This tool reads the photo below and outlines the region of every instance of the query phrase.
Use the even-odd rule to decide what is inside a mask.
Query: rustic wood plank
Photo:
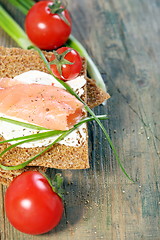
[[[4,216],[3,203],[4,188],[1,187],[0,197],[1,205],[1,240],[16,239],[82,239],[133,240],[141,239],[148,240],[159,240],[160,233],[159,224],[159,216],[160,196],[159,192],[160,172],[159,162],[160,158],[160,123],[159,119],[160,111],[160,99],[159,95],[160,85],[160,51],[159,47],[160,31],[160,3],[156,0],[134,0],[101,0],[97,1],[93,0],[69,1],[68,6],[72,14],[73,22],[73,33],[85,46],[101,70],[110,93],[112,97],[108,102],[107,106],[95,108],[96,113],[106,113],[111,117],[105,124],[127,171],[137,183],[133,184],[123,175],[116,162],[112,152],[106,142],[102,133],[95,123],[89,124],[91,169],[82,171],[62,171],[65,181],[64,187],[67,193],[65,199],[65,213],[61,223],[56,229],[42,236],[30,236],[20,233],[11,227]],[[0,41],[2,46],[15,46],[15,43],[0,29]],[[22,25],[21,16],[12,10],[16,19]],[[51,171],[52,176],[58,171]]]

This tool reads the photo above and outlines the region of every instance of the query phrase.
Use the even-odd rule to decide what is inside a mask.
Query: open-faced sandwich
[[[0,47],[0,142],[0,152],[3,152],[8,147],[16,143],[16,141],[8,141],[6,140],[14,139],[25,136],[38,134],[53,130],[64,131],[70,129],[84,117],[87,115],[84,106],[77,98],[66,91],[63,87],[48,71],[44,63],[37,52],[33,50],[24,50],[17,48],[10,48]],[[35,169],[40,168],[45,171],[46,168],[71,169],[84,169],[89,167],[88,150],[88,136],[86,123],[84,123],[59,142],[55,144],[42,154],[30,162],[28,166],[22,169],[9,171],[0,168],[0,182],[7,185],[14,177],[31,168]],[[1,164],[8,166],[14,166],[20,164],[33,157],[43,150],[53,142],[57,136],[53,136],[36,140],[25,142],[12,148],[0,157]],[[87,103],[90,108],[97,106],[110,97],[109,94],[100,89],[93,80],[86,77],[86,63],[83,58],[83,66],[79,76],[74,79],[67,82],[72,89]],[[16,124],[17,122],[21,122],[38,126],[40,128],[34,129],[24,125]],[[46,59],[50,60],[52,52],[44,52]],[[6,119],[14,120],[8,122]]]

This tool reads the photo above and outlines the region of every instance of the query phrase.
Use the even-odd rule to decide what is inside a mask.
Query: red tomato
[[[82,61],[81,57],[77,51],[71,48],[67,47],[61,47],[63,48],[59,48],[56,52],[59,54],[63,54],[65,51],[69,51],[62,59],[60,56],[60,60],[59,62],[61,66],[61,74],[58,70],[58,66],[55,64],[51,64],[51,69],[54,75],[58,78],[65,81],[74,79],[75,78],[80,74],[82,67]],[[55,61],[56,57],[56,56],[54,53],[51,57],[50,61]],[[63,64],[64,60],[66,60],[74,64]],[[59,56],[58,57],[59,59]]]
[[[61,219],[63,212],[63,205],[62,200],[52,189],[48,181],[43,175],[36,171],[27,171],[15,178],[8,188],[5,195],[5,206],[6,214],[11,224],[17,229],[22,232],[35,235],[44,233],[49,231],[57,225]]]
[[[29,11],[26,17],[25,22],[25,29],[28,36],[33,43],[41,49],[52,50],[50,49],[55,49],[63,45],[67,40],[71,32],[71,19],[69,13],[66,9],[59,15],[58,13],[51,13],[49,6],[55,3],[52,1],[41,1],[37,3],[29,10]],[[64,17],[68,20],[69,24],[66,23],[63,19]],[[62,7],[61,5],[60,10]]]

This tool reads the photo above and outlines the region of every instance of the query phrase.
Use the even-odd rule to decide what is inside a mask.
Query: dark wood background
[[[41,239],[46,240],[52,239],[61,240],[101,240],[160,240],[160,220],[159,216],[160,202],[159,186],[160,178],[160,0],[154,0],[80,0],[68,1],[68,7],[71,13],[73,21],[73,33],[84,45],[100,69],[111,97],[106,106],[101,106],[95,109],[96,113],[107,113],[110,119],[104,123],[115,145],[126,171],[136,182],[135,184],[129,181],[120,170],[110,148],[98,126],[93,123],[89,125],[90,164],[91,168],[87,170],[73,171],[62,171],[65,180],[64,186],[66,191],[65,202],[65,212],[60,225],[50,232],[41,236],[32,236],[23,234],[12,228],[5,217],[3,205],[3,197],[6,187],[0,187],[0,216],[1,240]],[[12,47],[17,45],[0,28],[0,45]],[[24,17],[8,5],[6,1],[0,0],[22,26]],[[55,173],[60,171],[52,171],[51,175]]]

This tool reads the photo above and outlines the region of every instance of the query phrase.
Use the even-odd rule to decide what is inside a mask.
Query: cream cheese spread
[[[14,78],[15,79],[24,84],[30,84],[34,83],[39,84],[50,85],[54,84],[54,86],[62,88],[64,88],[52,75],[39,71],[35,70],[31,70],[31,71],[26,72],[19,75]],[[0,120],[0,135],[2,135],[6,140],[38,133],[46,131],[47,130],[35,130],[21,126],[11,123]],[[86,140],[87,134],[87,128],[86,123],[85,123],[71,133],[58,143],[63,144],[67,146],[72,146],[76,147],[81,146],[84,141]],[[67,82],[70,87],[81,97],[84,93],[84,89],[83,88],[86,83],[86,78],[85,80],[84,76],[80,76],[76,78]],[[20,145],[18,147],[29,148],[46,146],[53,142],[58,136],[53,136],[55,137],[51,137],[40,140],[24,143]],[[11,117],[7,115],[0,113],[0,117],[4,117],[23,122],[27,122],[23,120],[18,118]],[[16,143],[16,141],[12,141],[14,142],[9,142],[12,144]]]

